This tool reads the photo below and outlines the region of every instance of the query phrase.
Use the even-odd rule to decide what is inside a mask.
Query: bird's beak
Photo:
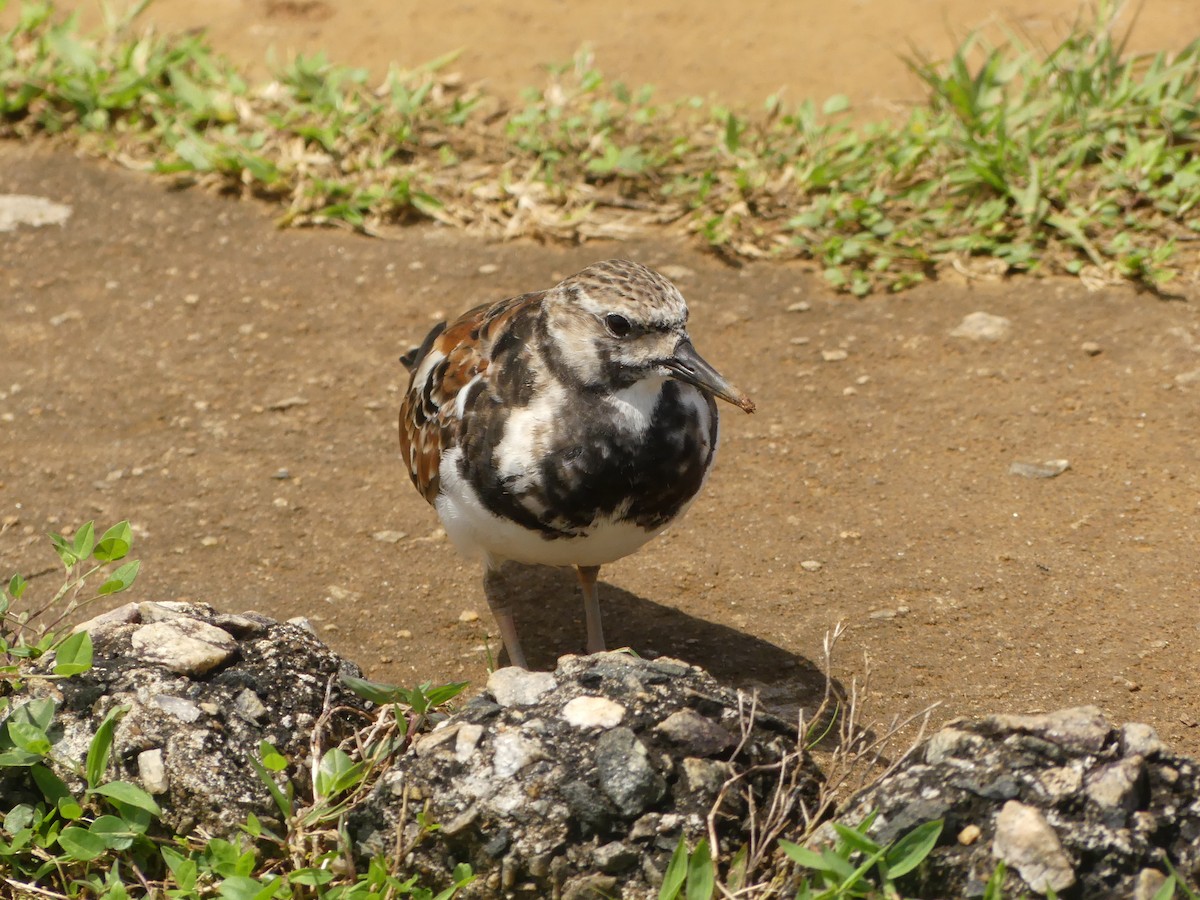
[[[727,380],[698,354],[690,341],[686,339],[678,344],[672,357],[663,363],[678,380],[694,385],[704,391],[729,402],[748,413],[754,412],[756,408],[754,402],[745,394]]]

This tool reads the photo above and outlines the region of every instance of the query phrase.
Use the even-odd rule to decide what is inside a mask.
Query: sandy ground
[[[308,616],[323,637],[378,678],[407,682],[486,678],[489,622],[475,567],[457,558],[399,463],[393,428],[405,375],[395,359],[435,321],[477,303],[543,287],[594,260],[621,254],[670,271],[690,300],[696,346],[759,402],[755,417],[727,410],[718,466],[689,518],[637,555],[603,569],[601,592],[612,644],[685,657],[786,707],[809,702],[821,683],[821,638],[840,620],[848,625],[832,673],[845,685],[872,659],[868,711],[877,717],[940,703],[936,718],[996,711],[1033,711],[1094,702],[1115,718],[1148,721],[1179,748],[1200,752],[1196,605],[1200,582],[1200,318],[1195,300],[1170,303],[1123,289],[1090,293],[1074,281],[941,282],[897,297],[858,300],[833,295],[798,265],[758,264],[736,269],[670,238],[570,247],[483,243],[436,227],[415,228],[388,243],[331,231],[277,232],[267,208],[167,188],[147,178],[38,146],[0,145],[0,193],[41,194],[75,208],[65,226],[0,233],[0,552],[0,570],[39,573],[57,563],[42,533],[89,520],[132,519],[144,569],[134,599],[199,599],[225,609]],[[266,48],[324,47],[331,56],[377,67],[464,47],[459,68],[508,92],[589,38],[607,72],[671,92],[718,92],[748,104],[784,84],[793,98],[843,92],[869,102],[900,103],[913,94],[894,55],[911,41],[938,54],[969,25],[1000,15],[1033,33],[1052,32],[1074,12],[1074,3],[908,3],[792,4],[794,20],[755,2],[726,22],[722,5],[642,4],[600,17],[551,3],[488,8],[449,3],[436,22],[414,4],[277,2],[210,4],[208,15],[216,42],[242,59],[260,59]],[[583,647],[582,610],[569,573],[533,573],[518,615],[535,665]],[[1149,1],[1142,10],[1135,41],[1160,47],[1200,31],[1200,13],[1190,4]],[[981,309],[1012,320],[1008,338],[990,344],[949,336],[965,315]],[[1069,459],[1066,473],[1046,480],[1009,474],[1011,463]],[[194,25],[192,4],[158,2],[152,14],[168,25]],[[53,591],[55,575],[34,577],[31,592]]]

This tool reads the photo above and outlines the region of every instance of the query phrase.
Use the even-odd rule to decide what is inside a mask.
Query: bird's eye
[[[604,320],[607,330],[615,337],[622,338],[628,335],[632,329],[631,323],[623,316],[616,314],[607,314]]]

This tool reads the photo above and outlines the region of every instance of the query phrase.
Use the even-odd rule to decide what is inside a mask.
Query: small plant
[[[772,96],[756,114],[702,101],[657,102],[651,90],[608,81],[587,52],[549,71],[548,84],[513,107],[446,76],[447,56],[412,71],[393,70],[375,87],[365,72],[312,55],[280,67],[269,84],[254,85],[201,38],[132,33],[138,6],[96,36],[81,34],[74,16],[60,21],[49,4],[25,1],[15,27],[0,36],[0,138],[45,135],[134,167],[281,204],[281,224],[344,224],[371,235],[420,218],[499,235],[567,239],[621,236],[674,223],[728,258],[807,259],[833,288],[856,295],[906,289],[950,267],[975,278],[1024,273],[1077,275],[1089,285],[1129,281],[1159,291],[1196,265],[1200,210],[1200,40],[1171,55],[1132,55],[1115,31],[1116,5],[1107,0],[1052,47],[1037,47],[1013,33],[998,47],[970,35],[947,60],[909,60],[929,94],[905,117],[874,123],[855,121],[845,96],[788,107]]]
[[[876,816],[870,815],[855,827],[835,822],[832,826],[838,838],[833,846],[818,851],[783,840],[778,843],[786,856],[801,867],[800,885],[796,893],[797,900],[830,900],[843,898],[900,897],[894,881],[915,870],[935,847],[944,823],[940,819],[921,824],[889,845],[880,845],[869,837],[867,833]]]
[[[92,644],[86,632],[64,633],[59,629],[72,615],[100,599],[126,590],[135,582],[141,563],[135,560],[122,563],[132,548],[132,529],[126,520],[106,530],[97,541],[93,521],[77,529],[71,540],[53,532],[49,537],[64,567],[64,582],[53,595],[38,605],[27,603],[28,580],[19,573],[13,574],[0,594],[0,714],[5,710],[4,685],[19,679],[19,663],[54,652],[53,676],[65,677],[85,671],[92,661]],[[95,588],[97,576],[104,576]]]
[[[181,900],[308,900],[389,900],[448,900],[475,878],[469,865],[456,866],[449,886],[436,893],[399,869],[405,856],[372,859],[363,873],[353,869],[343,817],[360,800],[387,765],[466,684],[404,689],[354,679],[352,686],[380,704],[378,714],[338,746],[322,747],[326,728],[337,710],[326,708],[315,726],[312,740],[312,788],[303,791],[281,777],[289,763],[266,741],[251,762],[273,796],[288,830],[277,835],[252,814],[232,839],[173,834],[162,825],[159,803],[139,785],[109,775],[116,726],[129,707],[113,706],[99,723],[82,762],[61,755],[62,730],[56,723],[57,701],[31,685],[81,675],[92,666],[93,647],[87,631],[67,632],[62,627],[72,615],[95,601],[131,587],[139,571],[138,562],[122,562],[131,551],[132,533],[128,521],[109,528],[98,538],[90,521],[68,538],[54,533],[49,538],[65,569],[64,584],[39,606],[28,605],[29,579],[13,574],[0,597],[0,876],[0,896],[126,900],[130,897],[153,896]],[[421,837],[437,828],[419,815]],[[31,670],[32,661],[51,659]]]

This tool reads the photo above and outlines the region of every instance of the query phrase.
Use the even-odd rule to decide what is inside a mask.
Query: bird
[[[442,322],[400,359],[411,375],[399,412],[399,447],[415,487],[436,510],[447,536],[463,555],[483,560],[484,592],[512,666],[529,668],[499,571],[508,562],[575,568],[583,592],[588,654],[606,650],[596,584],[600,567],[633,553],[685,513],[706,481],[718,448],[718,398],[752,414],[756,404],[700,356],[687,333],[688,309],[681,291],[663,275],[635,261],[613,259],[596,262],[547,289],[477,306],[449,324]]]

